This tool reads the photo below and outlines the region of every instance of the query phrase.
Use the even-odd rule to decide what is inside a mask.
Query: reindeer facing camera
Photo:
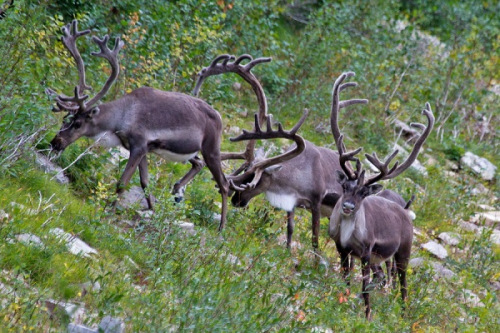
[[[371,155],[365,154],[366,158],[380,171],[369,178],[362,168],[359,159],[355,157],[363,148],[359,148],[351,152],[347,152],[337,122],[337,113],[332,112],[331,117],[332,130],[336,145],[340,155],[340,163],[342,170],[332,170],[336,173],[337,181],[342,187],[342,194],[336,204],[330,217],[329,234],[334,241],[340,254],[341,264],[344,278],[347,279],[349,270],[349,255],[360,259],[362,272],[362,293],[365,304],[365,315],[368,320],[371,316],[371,312],[368,287],[369,281],[370,266],[377,265],[394,257],[395,266],[399,279],[403,303],[407,298],[407,291],[406,270],[410,257],[413,234],[412,220],[405,208],[391,200],[375,195],[382,190],[382,186],[375,182],[395,178],[408,168],[416,159],[422,146],[434,126],[434,117],[429,104],[428,102],[422,113],[426,116],[428,122],[427,126],[420,124],[410,124],[423,130],[406,160],[400,166],[397,161],[391,168],[389,165],[399,151],[394,151],[384,162],[380,161],[375,153]],[[356,171],[351,167],[351,161],[356,163]],[[395,268],[388,264],[388,271]]]

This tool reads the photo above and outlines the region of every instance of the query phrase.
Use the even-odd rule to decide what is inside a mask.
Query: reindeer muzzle
[[[353,203],[348,202],[344,202],[342,205],[342,213],[347,216],[352,214],[354,210],[355,206]]]
[[[65,141],[59,137],[56,136],[50,143],[51,150],[55,151],[56,152],[61,152],[65,149],[67,145]]]

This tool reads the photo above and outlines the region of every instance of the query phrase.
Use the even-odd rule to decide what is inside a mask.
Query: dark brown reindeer
[[[395,202],[373,195],[382,190],[382,186],[374,183],[378,181],[394,178],[407,169],[416,159],[422,146],[434,126],[434,118],[429,103],[427,103],[423,113],[428,119],[428,125],[416,124],[410,124],[424,130],[415,144],[412,151],[406,160],[400,165],[396,162],[391,168],[389,165],[399,151],[394,151],[384,162],[380,161],[375,153],[371,155],[365,154],[366,158],[379,170],[378,174],[365,179],[365,172],[362,168],[359,159],[355,158],[362,148],[347,153],[337,122],[337,114],[331,114],[332,129],[335,141],[340,154],[340,163],[343,171],[336,170],[338,181],[342,186],[343,192],[336,204],[330,219],[329,234],[334,241],[340,254],[343,273],[346,280],[349,270],[349,255],[360,258],[361,262],[363,283],[362,292],[365,303],[365,314],[368,320],[371,315],[368,286],[369,280],[370,265],[376,265],[393,257],[399,278],[403,303],[407,298],[406,270],[410,256],[413,234],[412,221],[407,211]],[[356,172],[350,165],[350,161],[356,161]]]
[[[105,58],[110,64],[112,71],[104,86],[94,97],[87,101],[88,97],[84,92],[91,89],[86,83],[84,63],[75,43],[79,37],[89,34],[91,30],[79,31],[76,20],[64,27],[62,41],[75,60],[79,76],[79,83],[74,92],[74,96],[70,97],[61,94],[57,95],[54,111],[68,111],[61,129],[51,143],[52,149],[60,153],[70,144],[83,136],[99,140],[99,143],[109,146],[122,146],[130,151],[130,156],[123,173],[117,185],[117,193],[121,193],[127,185],[136,169],[139,168],[141,186],[144,190],[148,184],[147,153],[155,153],[168,161],[182,162],[187,161],[191,162],[194,170],[200,163],[196,155],[200,151],[217,184],[222,197],[222,211],[219,229],[223,229],[226,219],[229,184],[221,169],[220,156],[220,146],[222,130],[222,122],[219,113],[202,100],[182,93],[162,91],[147,87],[139,88],[117,100],[97,105],[118,77],[119,69],[118,54],[124,43],[116,38],[114,50],[107,48],[108,36],[101,39],[95,37],[91,38],[99,47],[101,51],[92,55]],[[147,196],[148,208],[153,209],[152,196]],[[48,89],[49,94],[56,95],[53,90]],[[190,173],[183,178],[189,179]]]

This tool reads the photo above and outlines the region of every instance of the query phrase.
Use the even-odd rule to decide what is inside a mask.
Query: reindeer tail
[[[409,209],[411,205],[415,199],[415,195],[412,195],[412,196],[408,202],[406,204],[404,208],[405,209]]]

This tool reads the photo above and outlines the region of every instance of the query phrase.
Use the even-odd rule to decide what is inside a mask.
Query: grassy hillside
[[[499,175],[485,181],[459,161],[469,151],[500,167],[499,53],[500,9],[497,1],[402,1],[243,1],[146,1],[94,2],[76,1],[14,1],[0,21],[0,270],[0,331],[65,331],[71,321],[95,328],[106,315],[123,320],[127,332],[200,331],[214,332],[307,331],[321,332],[356,331],[494,332],[499,324],[500,250],[494,241],[498,231],[480,219],[473,225],[486,228],[475,231],[467,230],[464,223],[483,210],[499,211]],[[80,138],[53,161],[65,169],[70,184],[60,184],[36,163],[35,153],[49,155],[49,143],[61,125],[63,115],[50,112],[53,105],[44,92],[47,87],[70,95],[77,80],[74,63],[60,41],[61,27],[76,17],[82,29],[91,29],[98,37],[107,33],[124,39],[120,77],[104,100],[112,100],[141,86],[191,93],[198,72],[220,53],[273,57],[272,62],[258,65],[253,71],[265,88],[270,113],[288,129],[298,120],[305,107],[312,112],[299,132],[310,141],[330,148],[334,146],[329,124],[332,83],[340,73],[354,70],[359,87],[342,93],[343,98],[368,98],[369,105],[352,107],[340,113],[340,126],[350,150],[362,145],[365,151],[383,156],[392,151],[395,141],[404,146],[394,122],[425,122],[419,111],[429,102],[436,117],[436,125],[419,158],[428,175],[410,169],[400,177],[382,184],[407,198],[416,193],[413,209],[417,213],[413,258],[422,258],[421,264],[412,266],[409,275],[409,302],[404,312],[398,290],[376,290],[372,297],[373,321],[364,320],[359,267],[347,299],[334,243],[328,236],[328,219],[322,219],[320,239],[321,265],[312,251],[309,212],[298,211],[294,239],[300,244],[289,253],[282,240],[286,232],[286,214],[270,206],[261,195],[245,209],[230,208],[225,232],[217,233],[220,198],[206,169],[188,186],[184,201],[176,205],[170,192],[174,183],[189,169],[189,165],[166,163],[156,156],[150,156],[150,192],[158,199],[154,215],[146,215],[137,207],[113,210],[114,188],[127,160],[112,164],[112,151],[95,146],[86,152],[92,141]],[[208,78],[199,95],[221,113],[225,127],[222,150],[239,152],[244,145],[230,142],[236,127],[249,129],[258,106],[249,85],[234,74]],[[88,82],[98,91],[109,75],[106,63],[89,55],[95,49],[89,39],[78,43],[87,67]],[[458,245],[446,245],[449,257],[440,261],[421,248],[421,244],[436,239],[441,232],[452,232],[461,236]],[[98,252],[87,256],[72,254],[54,231],[57,227],[79,238]],[[49,310],[48,299],[77,305],[79,315]],[[287,146],[285,139],[259,144],[269,148]],[[194,223],[194,233],[184,231],[177,223],[181,221]],[[453,273],[436,278],[437,264]],[[140,185],[136,174],[131,185]]]

